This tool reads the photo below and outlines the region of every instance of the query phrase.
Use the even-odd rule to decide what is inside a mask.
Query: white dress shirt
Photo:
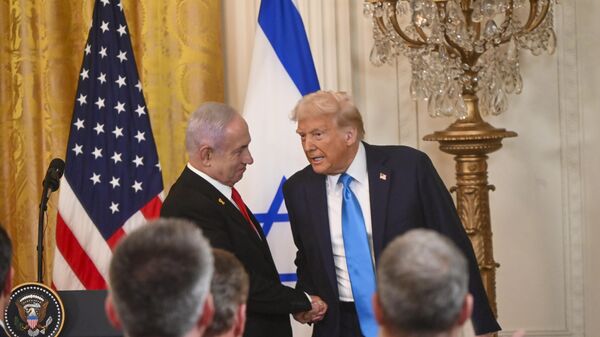
[[[334,262],[336,271],[338,289],[340,301],[351,302],[353,298],[350,280],[346,261],[342,230],[342,194],[343,186],[338,181],[341,174],[327,176],[326,185],[328,210],[329,224]],[[345,173],[351,176],[353,179],[350,184],[350,188],[357,198],[359,202],[363,215],[371,253],[373,259],[371,214],[369,194],[369,182],[367,169],[366,154],[364,146],[361,142],[358,151],[353,161]]]
[[[189,163],[187,163],[187,166],[190,170],[204,179],[208,182],[227,198],[235,207],[239,209],[237,205],[232,198],[232,187],[226,185],[216,180],[209,176],[205,173],[195,168]]]

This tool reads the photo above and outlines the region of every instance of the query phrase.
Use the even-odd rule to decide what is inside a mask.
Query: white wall
[[[593,244],[600,233],[597,223],[600,218],[600,208],[597,204],[600,199],[600,150],[600,97],[596,83],[600,78],[600,70],[596,60],[600,48],[596,32],[600,30],[600,3],[595,0],[580,0],[576,2],[561,1],[555,12],[556,30],[559,44],[556,54],[535,57],[523,52],[521,66],[524,83],[523,94],[509,97],[509,110],[499,117],[487,118],[494,126],[516,131],[520,137],[505,140],[503,148],[489,157],[489,181],[498,189],[490,195],[495,258],[502,265],[497,274],[497,292],[500,322],[507,332],[523,326],[531,336],[597,336],[600,328],[600,307],[599,263],[591,258],[600,255],[600,248]],[[428,153],[448,186],[454,185],[454,163],[451,157],[439,151],[436,143],[422,141],[422,136],[447,127],[452,119],[430,119],[423,104],[417,104],[409,98],[410,67],[405,59],[399,59],[395,65],[376,68],[367,61],[371,46],[371,22],[362,16],[362,0],[298,0],[309,38],[322,88],[345,90],[353,95],[365,119],[368,142],[379,144],[402,144],[416,147]],[[226,100],[240,111],[243,105],[259,1],[255,0],[224,0],[226,74]],[[296,335],[306,335],[305,330]]]

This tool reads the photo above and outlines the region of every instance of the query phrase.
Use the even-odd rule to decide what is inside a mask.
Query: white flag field
[[[296,249],[294,246],[281,188],[284,181],[294,173],[309,164],[303,153],[299,137],[295,132],[296,126],[290,119],[292,109],[303,95],[319,90],[319,84],[303,23],[295,3],[291,0],[263,0],[260,7],[251,67],[243,114],[249,125],[252,140],[250,147],[255,163],[248,168],[243,179],[237,185],[246,202],[261,224],[265,233],[282,281],[289,282],[296,282],[294,261]]]

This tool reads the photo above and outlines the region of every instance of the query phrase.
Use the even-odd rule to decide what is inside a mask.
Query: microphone
[[[38,243],[37,247],[38,277],[38,282],[43,284],[43,251],[44,215],[47,208],[47,203],[52,192],[56,191],[59,187],[61,178],[64,172],[65,166],[65,162],[59,158],[54,158],[50,163],[43,181],[42,183],[43,189],[39,208],[40,210],[38,220]]]
[[[65,167],[65,163],[62,159],[58,158],[54,158],[50,163],[48,168],[44,179],[42,185],[46,190],[46,188],[53,192],[59,188],[60,183],[60,179],[64,172]]]

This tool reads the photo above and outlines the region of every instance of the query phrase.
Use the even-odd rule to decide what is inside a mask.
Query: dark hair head
[[[211,292],[214,301],[215,311],[213,321],[204,335],[208,337],[216,336],[225,332],[233,327],[235,315],[239,306],[246,303],[248,295],[249,281],[248,276],[241,262],[231,253],[221,249],[213,248],[214,264],[215,269],[211,285]]]
[[[208,295],[213,271],[213,258],[208,240],[204,238],[199,228],[188,221],[171,218],[156,220],[132,232],[120,242],[116,249],[110,264],[110,292],[119,318],[128,337],[154,336],[171,337],[180,337],[189,331],[202,315],[205,301]]]
[[[0,285],[4,285],[8,276],[10,272],[12,255],[12,246],[11,241],[5,229],[4,229],[0,223]]]

